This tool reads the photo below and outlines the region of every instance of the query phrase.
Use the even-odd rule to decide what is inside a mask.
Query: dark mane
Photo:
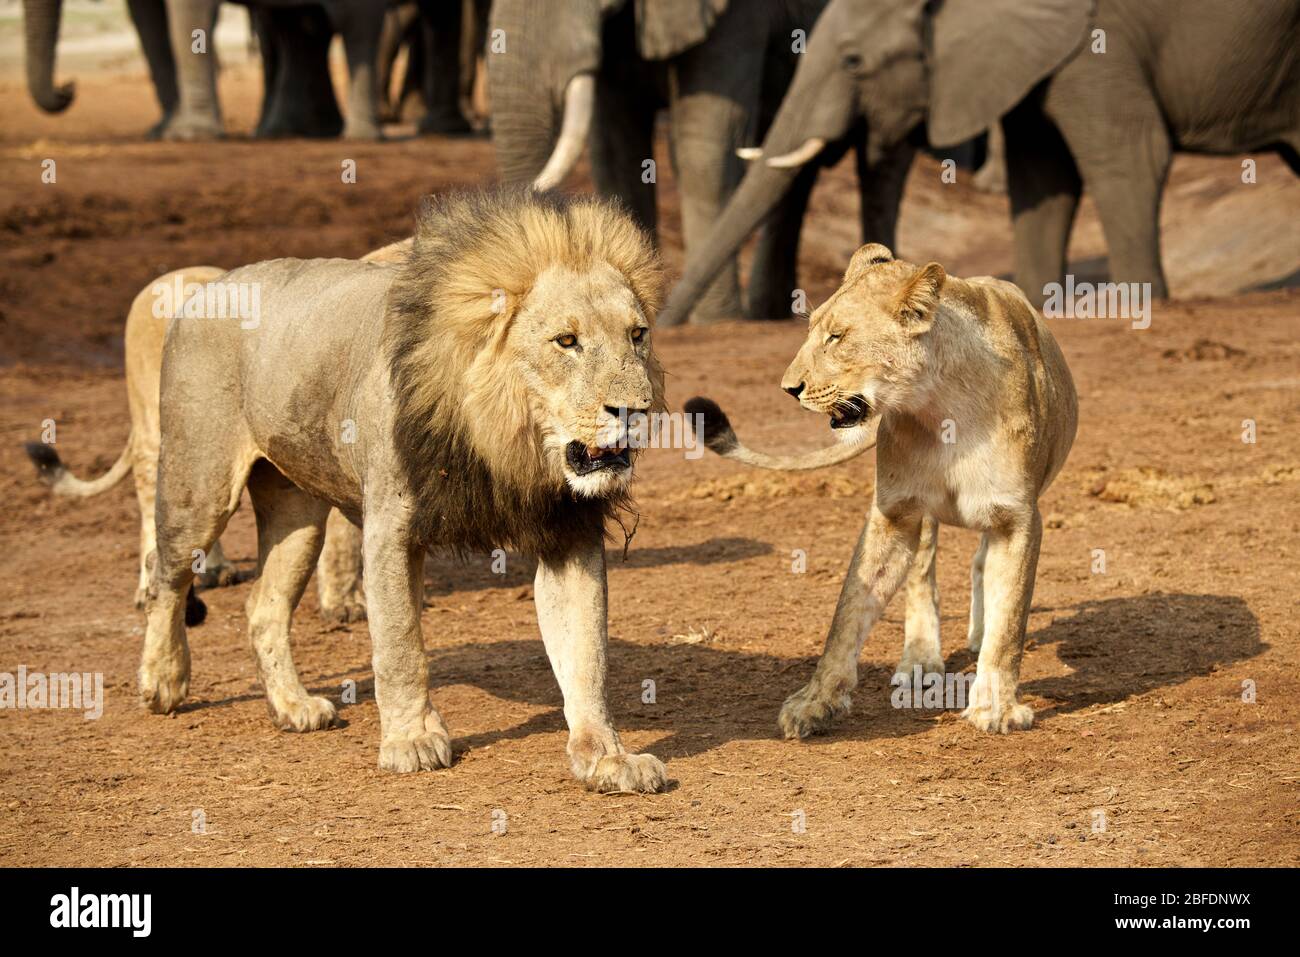
[[[510,548],[539,557],[556,557],[603,535],[607,519],[629,504],[628,497],[578,498],[546,468],[540,434],[532,420],[518,421],[520,403],[510,404],[491,390],[471,390],[466,380],[470,363],[492,344],[541,271],[557,262],[581,267],[599,259],[619,269],[650,315],[657,304],[660,266],[646,238],[616,206],[592,197],[567,197],[515,188],[452,193],[427,201],[420,213],[410,257],[390,289],[384,339],[395,402],[393,439],[403,476],[414,494],[412,529],[419,545],[462,553]],[[501,436],[488,454],[476,445],[472,434],[488,425]],[[475,391],[489,395],[467,399]]]

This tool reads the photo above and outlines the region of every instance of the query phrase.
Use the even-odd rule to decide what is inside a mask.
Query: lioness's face
[[[517,312],[507,342],[522,371],[552,469],[576,494],[598,498],[621,490],[630,480],[635,453],[628,430],[637,430],[661,393],[661,373],[652,355],[650,323],[624,278],[614,268],[604,265],[583,273],[555,266],[542,273]]]
[[[810,318],[808,336],[783,377],[781,386],[806,408],[829,416],[832,429],[845,430],[845,439],[858,438],[853,431],[862,427],[878,412],[917,406],[928,383],[926,375],[928,345],[924,340],[944,277],[942,268],[936,264],[920,267],[894,260],[885,247],[872,245],[858,251],[842,285]]]

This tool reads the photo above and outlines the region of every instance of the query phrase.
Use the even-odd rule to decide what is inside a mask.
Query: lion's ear
[[[909,334],[916,335],[928,330],[933,322],[934,311],[938,304],[941,290],[946,278],[946,272],[938,262],[931,262],[917,270],[899,294],[896,316]]]
[[[871,266],[892,261],[894,257],[890,249],[883,245],[876,243],[870,243],[859,248],[852,257],[844,276],[844,284],[848,285],[856,281]]]

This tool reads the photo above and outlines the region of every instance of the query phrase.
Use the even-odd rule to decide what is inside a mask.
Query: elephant
[[[262,109],[256,136],[337,136],[344,127],[328,73],[328,50],[335,26],[320,6],[258,3],[251,6],[252,21],[260,41],[265,82]],[[183,40],[181,64],[206,71],[206,79],[199,83],[185,71],[181,81],[201,86],[214,80],[214,53],[192,54],[192,29],[210,29],[215,17],[216,3],[203,4],[212,10],[197,20],[185,19],[178,24],[174,15],[178,10],[188,19],[194,11],[174,0],[127,0],[128,9],[140,40],[163,117],[148,131],[149,138],[189,139],[220,135],[220,118],[192,122],[184,111],[177,116],[182,98],[173,43]],[[24,0],[26,71],[30,94],[38,107],[53,114],[68,108],[76,92],[72,83],[55,86],[53,79],[55,54],[63,0]],[[200,90],[199,101],[216,103],[212,86]]]
[[[657,109],[668,108],[672,162],[681,199],[682,229],[688,256],[722,210],[743,169],[735,150],[757,141],[794,72],[793,30],[810,30],[826,0],[529,0],[494,0],[486,54],[494,140],[502,179],[552,189],[564,179],[589,141],[593,179],[598,193],[619,198],[643,227],[654,234],[657,223],[655,186],[651,163]],[[799,224],[813,178],[809,175],[772,216],[756,251],[750,291],[750,313],[790,315],[789,291],[796,256]],[[693,309],[693,321],[705,322],[742,314],[738,272],[733,254]]]
[[[62,0],[24,0],[25,66],[28,89],[35,104],[45,112],[60,113],[73,103],[76,85],[71,82],[56,86],[53,79],[56,48],[62,11]],[[169,121],[178,103],[175,61],[172,54],[163,0],[127,0],[127,7],[147,61],[152,82],[163,116],[149,132],[151,138],[158,137]]]
[[[789,190],[790,171],[808,164],[862,119],[869,128],[869,161],[875,161],[923,127],[934,147],[954,145],[1000,123],[1003,136],[1018,285],[1039,306],[1064,273],[1068,238],[1084,185],[1095,201],[1108,246],[1112,281],[1148,284],[1152,297],[1168,296],[1157,235],[1161,194],[1173,150],[1226,154],[1275,149],[1300,174],[1300,0],[1231,4],[1202,0],[831,0],[817,24],[801,64],[755,161],[671,295],[660,324],[680,323],[748,236]]]
[[[456,135],[472,133],[474,128],[466,114],[487,27],[488,0],[466,0],[462,3],[443,0],[407,0],[389,7],[378,51],[378,83],[381,118],[400,122],[407,102],[418,98],[423,110],[416,127],[420,134]],[[392,89],[398,51],[405,45],[408,51],[406,69],[396,92]]]
[[[386,5],[384,0],[247,0],[261,32],[277,24],[310,22],[284,10],[312,6],[322,9],[332,30],[342,35],[349,73],[349,97],[343,135],[351,139],[380,139],[377,115],[376,58]],[[223,130],[216,88],[216,63],[210,46],[196,41],[197,31],[210,38],[220,0],[166,0],[168,25],[178,69],[179,103],[162,136],[175,140],[203,140],[221,137]],[[322,67],[330,38],[290,29],[283,34],[284,40],[266,59],[285,86],[269,89],[258,132],[264,135],[326,135],[315,124],[332,122],[325,96],[328,73]],[[310,87],[305,104],[294,103],[294,85],[303,81]]]

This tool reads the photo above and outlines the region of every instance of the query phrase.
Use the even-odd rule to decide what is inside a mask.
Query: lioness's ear
[[[867,268],[873,265],[892,261],[894,257],[890,249],[880,244],[872,243],[861,246],[854,254],[846,270],[843,281],[845,285],[855,282]]]
[[[928,330],[933,322],[934,314],[946,276],[944,268],[936,262],[931,262],[917,270],[900,293],[896,313],[897,318],[910,334],[915,335]]]

